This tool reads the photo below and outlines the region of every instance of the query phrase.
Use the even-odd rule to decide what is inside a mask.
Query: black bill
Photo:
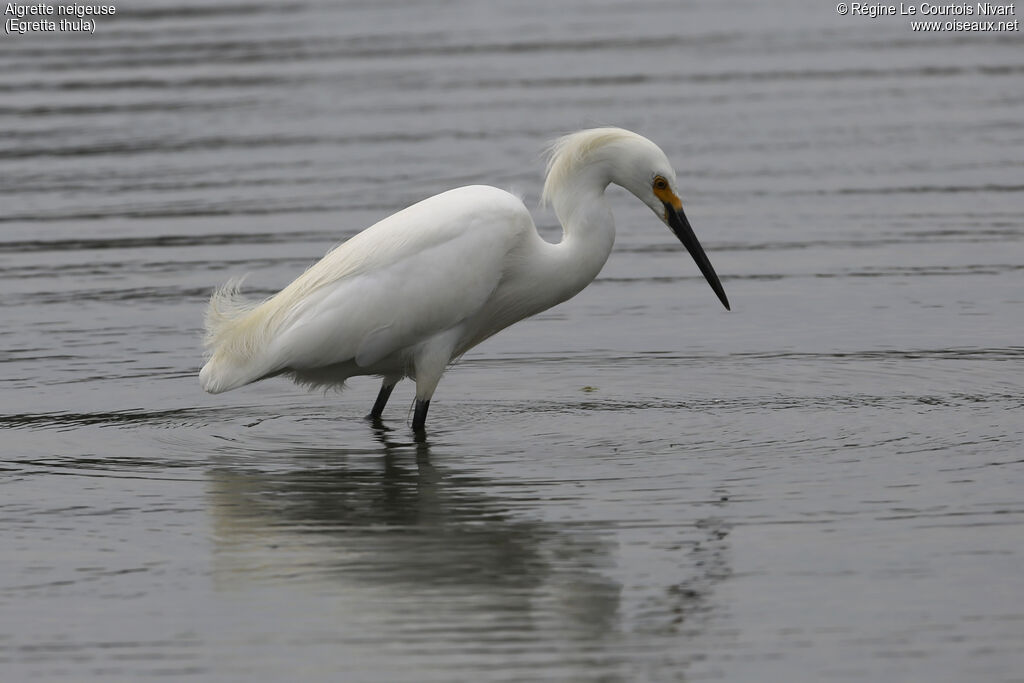
[[[669,226],[685,247],[693,258],[704,276],[726,309],[731,310],[728,300],[721,283],[715,271],[692,229],[682,209],[677,209],[666,203],[665,207]]]

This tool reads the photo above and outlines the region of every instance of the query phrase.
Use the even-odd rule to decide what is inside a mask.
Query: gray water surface
[[[1024,46],[1020,32],[913,34],[905,17],[838,17],[832,4],[805,2],[366,2],[226,3],[150,1],[119,4],[93,35],[0,36],[0,469],[0,665],[3,681],[280,680],[441,681],[603,680],[848,681],[1024,681]],[[513,189],[537,204],[547,139],[595,123],[622,125],[654,138],[676,163],[688,213],[734,305],[725,313],[683,249],[645,207],[621,190],[609,189],[618,224],[616,249],[598,280],[574,300],[503,332],[468,354],[443,380],[431,408],[428,439],[416,442],[408,426],[412,384],[397,388],[383,429],[364,422],[378,383],[355,379],[345,394],[308,394],[278,379],[213,397],[198,388],[203,307],[212,287],[247,271],[250,295],[270,295],[339,241],[415,200],[476,181]],[[536,211],[542,234],[558,239],[553,214]]]

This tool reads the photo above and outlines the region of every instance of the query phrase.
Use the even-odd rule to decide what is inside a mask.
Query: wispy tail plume
[[[204,346],[211,354],[216,352],[217,348],[225,344],[230,336],[234,325],[243,317],[255,309],[258,303],[247,300],[241,295],[241,288],[246,276],[242,276],[230,280],[215,290],[210,299],[205,315],[204,323],[205,329]]]
[[[229,280],[213,292],[206,311],[204,344],[209,359],[200,372],[200,382],[204,390],[210,393],[219,393],[230,390],[259,379],[268,371],[259,360],[264,343],[265,321],[255,312],[262,302],[256,302],[245,299],[240,292],[244,277]]]

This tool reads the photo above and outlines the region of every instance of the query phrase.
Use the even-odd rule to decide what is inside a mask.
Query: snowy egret
[[[202,387],[209,393],[221,393],[271,376],[286,375],[308,387],[341,387],[348,378],[360,375],[378,375],[384,380],[369,417],[379,419],[396,383],[405,376],[415,380],[416,394],[413,429],[422,432],[431,397],[448,365],[474,346],[513,323],[543,311],[576,295],[597,276],[612,250],[615,233],[613,218],[603,192],[611,182],[623,187],[647,204],[682,242],[726,309],[730,307],[721,283],[684,214],[672,166],[659,146],[638,134],[618,128],[596,128],[565,135],[551,145],[542,202],[552,206],[564,230],[561,242],[549,243],[540,236],[523,201],[508,192],[489,186],[465,186],[425,199],[375,224],[335,248],[280,292],[260,303],[244,301],[235,280],[214,291],[205,318],[208,359],[199,376]]]

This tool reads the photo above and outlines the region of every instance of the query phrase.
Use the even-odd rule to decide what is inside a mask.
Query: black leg
[[[385,381],[382,385],[371,412],[367,417],[372,420],[380,420],[384,409],[396,384],[387,384]]]
[[[413,430],[419,432],[424,431],[426,416],[429,406],[431,400],[421,400],[417,399],[415,403],[415,408],[412,426]]]

